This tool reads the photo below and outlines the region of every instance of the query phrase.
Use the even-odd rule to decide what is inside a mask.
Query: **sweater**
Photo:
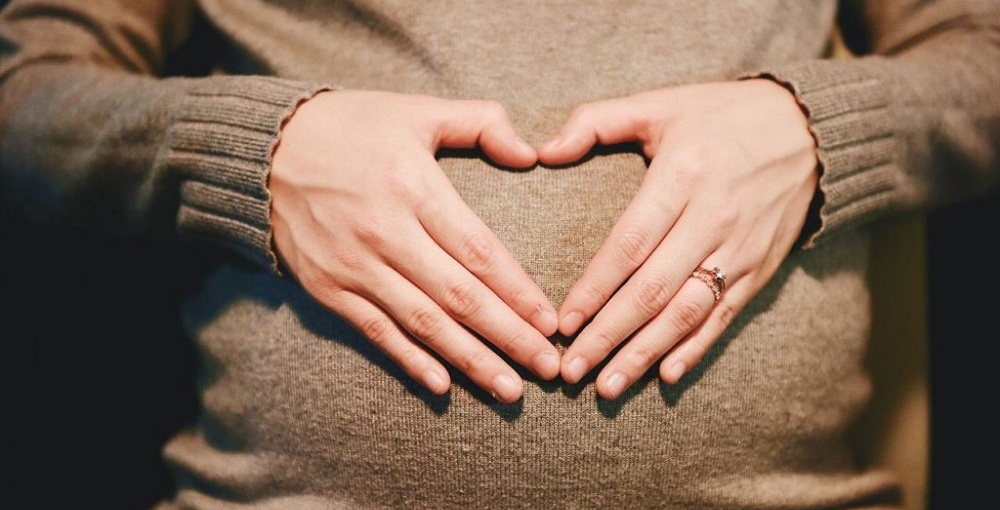
[[[34,218],[133,235],[165,237],[226,250],[179,308],[180,319],[198,350],[200,418],[163,446],[179,490],[162,509],[285,509],[894,508],[902,504],[895,474],[860,464],[848,439],[873,390],[865,359],[870,336],[870,226],[901,211],[928,209],[976,196],[1000,182],[996,147],[1000,147],[1000,5],[995,0],[935,1],[732,0],[596,2],[333,0],[13,0],[0,17],[0,173],[4,198]],[[282,124],[301,102],[327,89],[372,89],[499,101],[529,143],[550,137],[576,104],[672,85],[763,76],[789,87],[807,114],[818,149],[821,177],[808,234],[702,361],[675,386],[660,382],[654,370],[613,402],[596,397],[591,376],[576,384],[538,380],[525,370],[525,396],[514,404],[500,404],[453,371],[453,390],[440,397],[421,388],[343,320],[319,305],[278,268],[271,241],[267,176]],[[501,169],[474,152],[440,154],[439,163],[463,198],[497,235],[557,307],[637,190],[647,165],[640,153],[598,150],[569,168]],[[841,32],[857,58],[832,59],[833,40]]]

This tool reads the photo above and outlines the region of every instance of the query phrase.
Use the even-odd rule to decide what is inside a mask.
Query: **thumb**
[[[492,101],[466,100],[455,100],[439,112],[437,140],[435,150],[441,148],[472,148],[479,146],[491,160],[501,165],[517,168],[525,168],[535,164],[538,160],[536,150],[518,134],[503,106],[499,103]]]
[[[595,144],[608,145],[646,140],[647,124],[634,100],[627,98],[608,100],[582,104],[576,107],[558,133],[537,150],[541,163],[556,165],[579,161]]]

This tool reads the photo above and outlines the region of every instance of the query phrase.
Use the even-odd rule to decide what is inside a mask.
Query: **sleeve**
[[[196,10],[192,0],[14,0],[0,11],[0,197],[30,219],[131,234],[205,239],[231,249],[277,272],[277,261],[271,245],[270,204],[267,182],[270,160],[282,126],[298,104],[329,86],[268,76],[168,75],[170,57],[190,33]]]
[[[870,0],[844,3],[841,7],[841,29],[854,56],[846,59],[822,59],[778,65],[743,76],[773,79],[791,90],[806,113],[818,147],[821,177],[802,245],[807,250],[836,232],[870,222],[889,213],[920,209],[927,210],[995,192],[1000,176],[1000,0]]]

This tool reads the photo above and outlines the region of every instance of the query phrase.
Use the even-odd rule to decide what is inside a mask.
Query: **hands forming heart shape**
[[[672,385],[698,363],[735,317],[768,282],[801,235],[818,183],[817,149],[804,113],[789,90],[767,78],[672,87],[578,106],[555,137],[537,149],[521,138],[499,103],[358,90],[324,91],[300,106],[286,124],[273,157],[269,183],[275,249],[285,269],[322,305],[347,320],[407,373],[437,395],[450,389],[449,373],[431,350],[503,403],[515,402],[523,393],[523,381],[516,371],[469,329],[539,377],[576,383],[614,352],[595,380],[601,398],[615,399],[658,362],[661,380]],[[479,147],[497,164],[520,169],[538,164],[563,165],[578,161],[597,144],[639,143],[650,162],[642,185],[558,311],[484,222],[465,204],[434,158],[438,149]],[[698,267],[726,269],[725,290],[716,302],[710,285],[691,275]],[[576,337],[562,355],[547,338],[557,332]]]

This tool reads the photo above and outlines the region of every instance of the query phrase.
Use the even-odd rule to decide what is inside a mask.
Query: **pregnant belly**
[[[580,164],[564,168],[537,167],[530,170],[503,170],[488,165],[478,158],[442,158],[442,167],[466,202],[497,235],[558,308],[572,284],[580,275],[638,189],[646,170],[646,163],[639,153],[623,151],[611,151],[587,160]]]
[[[187,326],[202,355],[200,387],[204,413],[197,428],[172,440],[165,455],[183,476],[181,499],[192,508],[220,508],[224,499],[236,499],[276,508],[675,508],[687,505],[808,507],[817,503],[833,506],[887,491],[892,481],[857,472],[843,434],[868,396],[868,381],[862,369],[866,329],[865,238],[858,236],[810,255],[794,255],[771,283],[730,328],[705,361],[676,386],[663,385],[652,373],[616,402],[598,400],[589,378],[576,385],[528,380],[524,398],[514,405],[499,405],[454,373],[456,383],[449,394],[437,397],[423,390],[339,318],[323,309],[290,282],[253,269],[223,266],[184,309]],[[646,169],[641,156],[625,152],[599,155],[569,169],[498,170],[476,158],[448,157],[441,164],[461,195],[497,234],[557,306],[634,194]]]

